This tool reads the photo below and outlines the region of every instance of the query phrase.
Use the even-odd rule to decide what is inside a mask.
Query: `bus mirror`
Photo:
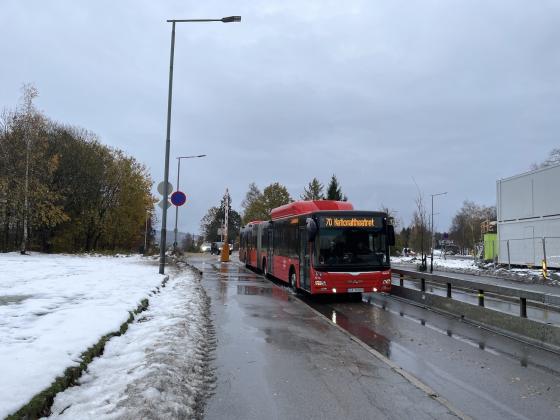
[[[317,233],[317,225],[314,219],[310,218],[307,218],[306,222],[306,226],[308,235],[308,241],[310,242],[314,241],[315,237]]]
[[[388,245],[391,246],[395,246],[395,234],[394,227],[393,225],[389,225],[387,226],[388,230]]]

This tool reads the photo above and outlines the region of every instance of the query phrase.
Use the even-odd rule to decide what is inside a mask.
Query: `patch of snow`
[[[549,278],[545,280],[543,278],[541,269],[527,268],[509,268],[501,266],[496,266],[492,263],[482,264],[477,264],[472,257],[453,257],[447,256],[446,260],[443,257],[434,255],[434,270],[457,273],[487,276],[517,281],[527,283],[544,283],[550,285],[560,285],[560,277],[557,272],[549,270]],[[391,263],[398,264],[408,265],[415,268],[421,263],[421,258],[417,256],[413,257],[391,257]],[[427,260],[428,268],[430,263],[429,256]]]
[[[162,280],[155,265],[148,265],[139,255],[125,258],[85,255],[81,256],[7,253],[0,256],[0,419],[16,411],[36,394],[46,388],[68,367],[78,365],[81,353],[94,344],[104,335],[115,330],[128,319],[130,313]]]
[[[457,258],[451,257],[444,258],[440,255],[436,256],[434,253],[434,258],[433,262],[434,266],[434,269],[443,269],[441,268],[449,269],[472,270],[481,270],[475,264],[473,259],[465,257],[461,258]],[[397,264],[408,264],[417,265],[421,263],[421,259],[418,255],[414,257],[391,257],[391,262]],[[427,264],[430,265],[430,255],[427,259]]]
[[[147,311],[142,312],[124,335],[112,338],[107,344],[103,356],[94,360],[80,380],[78,385],[56,395],[51,418],[70,419],[134,419],[149,418],[168,419],[201,417],[206,398],[213,388],[213,371],[208,367],[215,342],[212,332],[209,299],[199,281],[189,272],[173,276],[164,288],[150,298],[150,305]]]

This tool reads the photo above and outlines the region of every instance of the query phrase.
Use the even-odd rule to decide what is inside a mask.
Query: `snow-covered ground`
[[[543,283],[542,270],[533,268],[509,268],[501,266],[495,266],[491,263],[478,265],[473,258],[463,257],[448,257],[445,259],[440,255],[434,255],[434,270],[489,276],[530,283]],[[401,264],[413,267],[420,265],[421,261],[420,257],[391,257],[391,263],[397,265]],[[549,277],[546,283],[552,285],[560,285],[560,277],[558,271],[549,271]],[[427,262],[429,267],[430,261],[430,257],[428,256]]]
[[[434,268],[443,268],[454,269],[471,270],[469,269],[479,270],[477,266],[474,263],[474,258],[461,258],[461,259],[449,257],[445,259],[441,256],[434,253]],[[415,257],[391,257],[391,262],[397,264],[420,264],[421,260],[419,256]],[[430,256],[427,257],[428,264],[430,264]]]
[[[99,340],[103,335],[116,330],[128,319],[130,313],[164,278],[157,273],[157,266],[148,263],[138,256],[122,257],[51,255],[35,254],[24,256],[17,253],[0,254],[0,419],[16,411],[36,394],[49,386],[56,377],[62,374],[67,367],[77,365],[80,354]]]
[[[215,343],[212,332],[209,299],[199,281],[189,271],[178,274],[171,274],[171,279],[161,291],[150,298],[149,310],[141,313],[125,334],[111,339],[106,346],[103,356],[94,360],[77,385],[56,396],[51,417],[73,419],[131,419],[154,418],[163,419],[200,418],[206,397],[212,390],[213,373],[208,366]]]

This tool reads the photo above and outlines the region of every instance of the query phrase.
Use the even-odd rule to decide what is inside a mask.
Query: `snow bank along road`
[[[0,419],[16,411],[35,395],[49,386],[56,377],[62,374],[67,367],[79,364],[79,355],[104,335],[115,330],[128,319],[130,311],[136,308],[152,289],[161,284],[163,277],[157,273],[156,267],[145,262],[139,257],[117,257],[49,255],[34,254],[25,256],[14,253],[0,255]]]
[[[198,275],[194,275],[189,271],[171,273],[170,281],[159,292],[150,298],[150,305],[147,311],[142,312],[124,335],[112,338],[107,344],[103,356],[95,359],[79,382],[79,386],[72,387],[57,395],[52,410],[52,418],[83,419],[195,419],[201,417],[208,394],[212,391],[213,373],[209,368],[210,358],[215,345],[210,318],[209,299],[201,285]]]

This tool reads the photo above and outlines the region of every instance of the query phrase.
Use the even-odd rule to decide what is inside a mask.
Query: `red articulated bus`
[[[389,292],[391,288],[391,276],[389,254],[389,247],[394,245],[394,228],[388,222],[386,213],[369,211],[354,211],[351,203],[327,200],[294,202],[271,210],[271,220],[251,222],[241,229],[240,242],[240,260],[250,267],[288,283],[296,290],[303,290],[311,294],[356,293],[371,292]]]
[[[258,247],[257,242],[260,244],[261,242],[258,236],[258,226],[267,222],[258,221],[254,221],[241,228],[240,237],[239,259],[247,265],[256,268],[258,259],[257,252]]]

